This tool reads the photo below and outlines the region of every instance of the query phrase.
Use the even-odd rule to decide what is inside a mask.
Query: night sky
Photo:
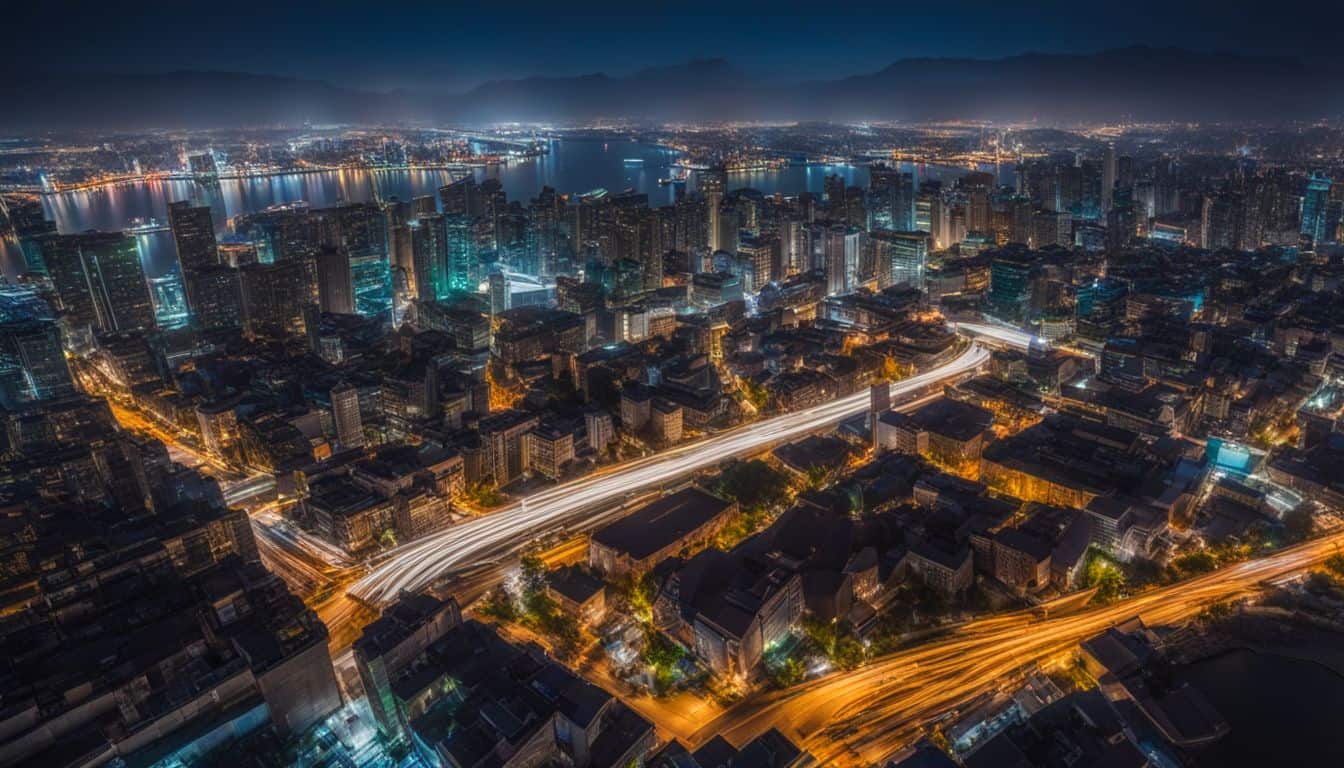
[[[1047,0],[1026,5],[976,0],[949,2],[695,2],[667,3],[609,2],[315,2],[308,0],[257,2],[30,2],[7,4],[0,17],[7,30],[0,54],[10,67],[136,73],[194,69],[287,75],[375,89],[434,87],[465,88],[485,80],[542,74],[629,73],[641,68],[709,57],[725,57],[749,73],[789,79],[826,79],[872,71],[904,57],[998,57],[1032,51],[1053,53],[1084,52],[1137,44],[1298,56],[1307,60],[1339,55],[1340,4],[1317,0],[1198,2]]]

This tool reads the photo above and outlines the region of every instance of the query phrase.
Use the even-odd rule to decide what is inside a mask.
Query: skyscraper
[[[337,314],[353,314],[355,310],[354,291],[350,258],[345,249],[332,246],[325,246],[319,252],[316,260],[319,294],[319,305],[322,312]]]
[[[1101,196],[1102,214],[1109,212],[1113,204],[1114,192],[1117,181],[1118,163],[1116,151],[1113,143],[1108,143],[1105,152],[1102,165]]]
[[[177,252],[179,265],[183,271],[219,264],[218,248],[210,208],[206,206],[193,206],[188,200],[169,203],[168,210],[169,221]]]
[[[75,391],[63,352],[59,327],[48,317],[23,317],[0,322],[0,406],[11,409],[18,408],[28,403],[72,395]]]
[[[122,233],[91,232],[79,234],[47,236],[43,241],[43,258],[57,292],[59,303],[75,325],[92,326],[103,332],[147,330],[155,327],[154,311],[135,239]]]
[[[446,215],[435,214],[422,217],[411,226],[411,237],[416,295],[420,301],[435,301],[447,294],[448,282],[447,270],[448,256],[447,234],[445,226]],[[456,214],[451,217],[455,220],[466,220],[465,216]],[[467,233],[469,240],[472,233]]]
[[[469,174],[464,177],[439,188],[439,195],[443,213],[448,215],[457,214],[473,216],[482,216],[482,207],[481,188],[477,185],[474,175]]]
[[[860,231],[837,223],[827,230],[824,251],[827,295],[845,294],[853,291],[859,283],[858,273],[859,269]]]
[[[342,448],[355,448],[364,446],[364,438],[362,420],[359,408],[359,397],[358,390],[345,381],[330,391],[330,399],[337,438]]]
[[[291,261],[282,263],[250,265],[239,270],[243,309],[244,329],[250,336],[280,339],[305,337],[304,307],[311,305],[310,278],[303,262]]]
[[[392,299],[391,274],[388,253],[387,218],[376,204],[356,203],[315,211],[322,245],[340,247],[348,254],[349,266],[355,293],[354,311],[366,316],[376,316],[390,310]],[[429,195],[429,209],[434,209],[434,198]]]
[[[1327,243],[1333,233],[1327,232],[1327,213],[1332,183],[1332,179],[1314,172],[1308,182],[1302,202],[1301,213],[1301,234],[1310,237],[1313,243]]]
[[[206,330],[243,327],[243,315],[239,270],[225,265],[217,265],[189,271],[183,278],[188,295],[195,296],[192,311],[193,320],[197,327]]]
[[[883,287],[905,284],[923,290],[929,245],[931,238],[926,232],[897,232],[886,230],[876,230],[869,235],[875,251],[879,285]]]
[[[720,235],[720,208],[726,188],[726,172],[721,168],[714,168],[700,172],[697,182],[699,189],[705,200],[707,217],[708,243],[710,250],[714,251],[722,249],[719,241]]]

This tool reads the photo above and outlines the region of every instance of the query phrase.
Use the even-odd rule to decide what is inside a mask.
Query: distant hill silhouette
[[[839,79],[758,82],[724,59],[708,59],[616,76],[599,73],[567,77],[537,77],[491,81],[461,93],[428,90],[364,91],[325,82],[230,72],[182,72],[130,75],[55,73],[12,77],[0,83],[0,125],[12,130],[226,126],[316,123],[388,123],[402,121],[558,121],[594,118],[675,119],[977,119],[1064,122],[1126,118],[1138,120],[1267,120],[1312,119],[1344,112],[1344,90],[1334,86],[1341,74],[1339,68],[1309,67],[1296,59],[1136,47],[1075,55],[1031,53],[994,60],[922,58],[901,60],[875,72]]]

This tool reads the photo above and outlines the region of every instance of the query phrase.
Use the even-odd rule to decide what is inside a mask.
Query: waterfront
[[[188,199],[211,206],[217,230],[225,231],[229,218],[280,203],[304,200],[316,208],[348,201],[403,199],[436,194],[439,187],[460,176],[463,171],[386,169],[329,171],[224,179],[213,185],[179,179],[165,179],[119,184],[43,195],[44,208],[61,233],[127,228],[134,222],[154,219],[166,224],[168,203]],[[626,140],[566,139],[554,141],[546,154],[473,170],[478,179],[499,178],[509,199],[527,201],[547,185],[563,193],[584,193],[601,187],[613,192],[629,189],[648,194],[651,207],[673,203],[677,188],[658,184],[660,179],[670,177],[678,152],[653,144]],[[850,185],[867,187],[868,166],[858,163],[837,165],[795,165],[774,170],[731,172],[728,177],[728,189],[751,187],[767,195],[793,195],[807,190],[821,196],[827,175],[838,174]],[[162,230],[137,235],[147,277],[159,277],[174,268],[176,257],[170,232]],[[919,179],[937,179],[949,185],[972,168],[900,163],[902,170],[916,173]],[[17,274],[22,268],[16,249],[8,248],[2,265],[7,276]],[[1012,184],[1016,173],[1011,166],[985,166],[980,169],[995,172],[1002,184]],[[686,189],[695,190],[694,173]]]
[[[1197,753],[1199,766],[1234,768],[1271,765],[1344,765],[1344,735],[1334,729],[1333,715],[1344,707],[1344,679],[1318,663],[1239,648],[1176,670],[1175,681],[1189,683],[1204,693],[1230,726],[1229,734]],[[1256,696],[1247,696],[1246,691],[1256,691]]]

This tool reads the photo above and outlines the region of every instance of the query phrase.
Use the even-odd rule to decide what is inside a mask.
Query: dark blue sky
[[[876,70],[899,58],[955,56],[993,58],[1030,51],[1081,52],[1138,44],[1314,57],[1338,55],[1339,4],[1322,0],[1158,2],[1154,0],[1047,0],[1028,4],[974,0],[903,2],[814,2],[773,1],[649,3],[570,0],[566,2],[361,2],[296,0],[195,2],[29,1],[0,10],[0,26],[8,27],[0,53],[9,66],[128,72],[206,69],[289,75],[373,88],[440,86],[460,89],[484,80],[541,74],[628,73],[643,67],[724,56],[748,72],[787,78],[830,78]]]

